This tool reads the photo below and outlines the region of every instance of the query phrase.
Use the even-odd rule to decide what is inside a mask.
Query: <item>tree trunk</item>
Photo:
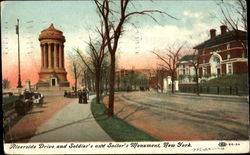
[[[200,94],[199,86],[198,75],[198,69],[199,68],[195,69],[196,79],[196,95],[199,96]]]
[[[115,53],[110,53],[111,55],[111,59],[110,78],[109,85],[110,83],[109,94],[109,108],[108,115],[113,117],[114,113],[114,92],[115,76]]]
[[[172,74],[171,78],[172,84],[172,93],[174,93],[174,76]]]
[[[75,91],[75,96],[77,96],[77,78],[75,78],[75,86],[74,93]]]
[[[75,91],[75,96],[77,96],[77,74],[76,67],[73,63],[74,67],[74,72],[75,84],[74,93]]]
[[[108,88],[108,77],[106,75],[105,84],[105,91],[106,89],[105,94],[107,94]]]
[[[93,79],[91,81],[92,86],[92,90],[95,91],[96,91],[95,88],[95,83]]]
[[[95,80],[95,84],[96,98],[97,104],[100,104],[100,72],[97,68],[96,72],[95,76],[96,74]]]

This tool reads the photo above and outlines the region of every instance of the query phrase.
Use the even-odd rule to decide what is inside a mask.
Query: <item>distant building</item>
[[[179,84],[181,84],[194,83],[195,81],[195,69],[193,65],[193,63],[190,63],[195,60],[196,62],[197,56],[198,55],[193,55],[193,54],[191,55],[186,55],[181,58],[178,63],[177,75],[178,75]]]
[[[172,83],[170,75],[168,71],[163,69],[158,69],[154,70],[150,69],[136,69],[132,68],[134,69],[124,69],[116,70],[116,87],[115,85],[116,90],[134,90],[145,89],[143,90],[150,89],[154,89],[160,92],[164,92],[171,91],[172,89]],[[178,82],[176,79],[174,82],[174,87],[175,91],[178,91]]]
[[[150,82],[152,75],[153,77],[152,72],[150,69],[137,69],[131,68],[133,69],[124,69],[116,70],[116,84],[115,88],[118,90],[136,90],[140,89],[140,86],[143,89],[147,89],[151,87],[151,80]]]
[[[199,60],[199,77],[203,80],[208,80],[217,77],[221,75],[240,74],[248,72],[248,56],[247,50],[243,48],[242,43],[247,44],[247,32],[239,30],[235,31],[227,31],[227,27],[224,25],[220,26],[221,32],[219,35],[216,35],[216,30],[211,28],[210,33],[210,39],[194,47],[194,49],[198,50]]]

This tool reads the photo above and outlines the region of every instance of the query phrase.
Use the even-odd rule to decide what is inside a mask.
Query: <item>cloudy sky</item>
[[[2,42],[2,73],[3,78],[9,78],[12,86],[16,86],[17,82],[17,36],[15,32],[15,27],[18,17],[20,28],[21,64],[22,81],[30,79],[33,85],[38,79],[38,74],[40,67],[40,45],[38,40],[38,36],[42,30],[48,28],[52,22],[56,28],[61,30],[66,38],[65,47],[65,53],[66,57],[70,52],[73,52],[72,48],[78,47],[84,51],[86,48],[86,41],[88,41],[89,35],[92,35],[93,27],[97,26],[99,20],[94,2],[90,1],[26,1],[20,1],[1,3],[1,10],[2,15],[1,20]],[[136,68],[149,68],[154,67],[157,61],[155,56],[150,52],[153,50],[162,50],[176,42],[181,43],[186,41],[189,46],[193,46],[209,38],[209,29],[214,28],[219,33],[220,22],[213,15],[220,16],[220,11],[215,1],[181,0],[171,1],[142,1],[135,1],[129,7],[129,11],[156,9],[163,11],[177,18],[177,20],[157,13],[153,14],[159,23],[157,23],[149,17],[145,16],[133,16],[125,26],[125,32],[120,41],[118,49],[119,53],[119,66],[125,68],[130,68],[133,66]],[[72,82],[70,74],[67,78]]]

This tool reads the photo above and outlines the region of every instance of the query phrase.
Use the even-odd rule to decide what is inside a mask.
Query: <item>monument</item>
[[[64,47],[65,37],[63,36],[63,32],[54,28],[53,24],[51,24],[49,28],[43,30],[39,36],[40,45],[41,49],[41,68],[39,73],[39,80],[37,84],[37,87],[53,87],[58,88],[65,87],[69,87],[69,83],[67,80],[67,73],[65,69],[64,58]]]

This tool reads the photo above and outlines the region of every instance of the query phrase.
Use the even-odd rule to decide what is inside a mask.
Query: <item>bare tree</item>
[[[110,73],[110,79],[109,100],[109,113],[108,111],[109,116],[113,116],[114,112],[114,97],[115,75],[115,66],[116,62],[115,55],[117,50],[119,39],[123,32],[124,32],[123,27],[126,22],[127,22],[128,18],[134,15],[145,15],[151,17],[153,20],[158,21],[149,13],[155,12],[159,13],[164,14],[172,18],[174,18],[174,17],[164,12],[157,10],[152,10],[134,11],[130,12],[128,9],[129,2],[130,4],[132,0],[124,0],[116,1],[119,7],[118,11],[115,10],[110,7],[114,6],[114,1],[110,0],[94,0],[95,3],[97,7],[98,12],[101,17],[104,24],[106,37],[107,37],[107,44],[111,62]]]
[[[102,64],[104,56],[104,53],[100,51],[101,49],[97,47],[91,42],[89,44],[91,52],[90,54],[89,52],[90,58],[90,63],[87,62],[85,58],[84,58],[80,49],[75,49],[75,50],[78,54],[83,62],[90,72],[91,73],[95,76],[95,84],[96,100],[99,105],[100,101],[100,97],[101,83],[102,79],[101,75],[102,71]],[[103,56],[101,56],[102,54],[100,53],[103,53]]]
[[[78,79],[80,76],[83,70],[83,68],[81,64],[79,59],[78,59],[76,55],[71,54],[70,56],[69,54],[70,64],[71,62],[70,68],[71,68],[70,70],[72,75],[73,75],[75,83],[74,84],[74,89],[75,95],[77,91]]]
[[[75,50],[80,57],[83,62],[91,73],[94,75],[95,75],[95,84],[96,98],[98,105],[100,102],[100,94],[102,78],[101,76],[102,72],[103,62],[104,59],[107,54],[106,48],[107,44],[107,38],[104,32],[104,26],[102,21],[101,24],[101,28],[96,28],[96,32],[98,33],[101,38],[100,40],[99,38],[94,41],[93,41],[91,37],[89,37],[89,42],[87,43],[89,48],[89,52],[88,53],[90,57],[92,68],[88,62],[83,58],[82,53],[79,48]]]
[[[225,1],[224,1],[222,0],[219,4],[217,1],[217,3],[220,7],[221,12],[223,16],[223,18],[218,20],[223,24],[226,25],[228,30],[230,30],[230,29],[234,31],[233,37],[241,43],[242,47],[246,50],[247,48],[246,41],[245,43],[246,38],[242,39],[242,38],[239,33],[239,30],[242,29],[246,31],[247,31],[247,7],[246,0]]]
[[[233,30],[238,30],[241,28],[247,31],[247,7],[246,0],[225,1],[224,1],[222,0],[219,4],[217,1],[217,3],[220,7],[221,13],[222,11],[223,19],[221,19],[221,22],[226,25]]]
[[[190,58],[189,62],[194,68],[195,72],[195,76],[196,90],[196,95],[198,96],[200,95],[199,82],[199,76],[198,72],[199,70],[199,66],[201,62],[200,63],[201,59],[201,55],[199,53],[198,55],[198,50],[193,50],[192,54],[189,56],[191,56],[191,60]]]
[[[110,65],[110,60],[109,62],[108,56],[105,56],[102,64],[101,73],[102,80],[101,93],[101,95],[104,91],[105,89],[105,94],[107,94],[108,89],[109,77],[108,79],[109,75]]]
[[[10,80],[9,82],[8,78],[4,78],[2,81],[3,90],[4,89],[6,89],[10,87]]]
[[[178,61],[179,60],[181,51],[183,47],[183,45],[180,45],[177,49],[170,47],[164,52],[164,55],[162,52],[156,51],[152,51],[152,53],[156,55],[156,56],[164,63],[160,65],[167,70],[170,74],[171,75],[172,87],[172,93],[174,93],[174,82],[176,78],[177,71],[177,67]]]

